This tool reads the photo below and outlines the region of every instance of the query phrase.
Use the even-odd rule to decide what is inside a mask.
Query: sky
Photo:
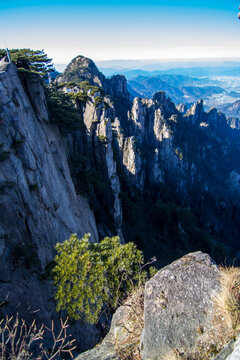
[[[169,59],[240,58],[240,22],[237,17],[240,1],[230,0],[217,1],[213,0],[120,0],[0,0],[0,48],[4,48],[6,43],[9,49],[14,48],[22,48],[43,49],[53,60],[55,64],[68,64],[76,55],[83,55],[97,61],[120,59]]]

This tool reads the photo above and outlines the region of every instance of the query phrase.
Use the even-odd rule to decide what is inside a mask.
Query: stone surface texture
[[[211,327],[213,300],[214,294],[220,290],[218,269],[216,265],[207,254],[199,252],[189,254],[160,270],[151,280],[146,283],[145,290],[144,315],[144,329],[142,338],[143,356],[143,360],[159,360],[172,350],[177,349],[181,352],[193,349],[200,335],[200,328],[205,334]]]

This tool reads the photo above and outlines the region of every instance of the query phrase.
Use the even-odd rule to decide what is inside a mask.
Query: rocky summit
[[[34,316],[38,322],[49,323],[50,318],[57,318],[50,272],[57,242],[62,242],[75,232],[80,238],[86,233],[91,233],[91,241],[97,242],[106,236],[119,235],[122,243],[132,241],[143,251],[146,261],[156,256],[158,269],[188,253],[195,253],[163,269],[146,285],[144,319],[148,319],[141,337],[141,352],[146,359],[155,359],[173,348],[193,347],[197,340],[196,329],[208,328],[211,312],[204,313],[204,306],[211,307],[212,291],[219,289],[216,266],[208,256],[195,252],[200,250],[209,254],[218,263],[225,261],[239,263],[240,209],[240,140],[238,123],[228,119],[213,107],[206,113],[201,100],[188,109],[183,105],[176,106],[161,90],[150,99],[137,97],[130,101],[125,77],[117,75],[108,79],[98,70],[93,61],[79,55],[71,62],[63,73],[49,86],[44,85],[40,77],[33,73],[19,71],[15,65],[3,59],[0,64],[0,302],[1,316],[18,312],[29,322]],[[102,325],[94,326],[80,321],[71,326],[77,335],[79,352],[94,346],[107,331]],[[113,319],[113,327],[123,315],[121,307]],[[185,337],[180,338],[179,328]],[[110,334],[103,345],[110,339]]]

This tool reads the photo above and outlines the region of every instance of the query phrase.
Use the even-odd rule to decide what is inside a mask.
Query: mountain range
[[[160,267],[191,251],[201,250],[210,254],[218,262],[240,263],[240,207],[240,129],[214,108],[205,112],[203,101],[199,100],[187,109],[177,105],[162,91],[158,91],[150,98],[129,98],[126,77],[117,74],[108,79],[100,72],[92,60],[78,55],[67,67],[47,88],[35,73],[19,72],[16,66],[3,59],[0,64],[0,253],[0,282],[1,316],[17,312],[29,321],[35,316],[38,322],[49,323],[49,318],[57,319],[53,294],[53,287],[49,273],[55,252],[55,243],[64,241],[74,232],[80,237],[87,233],[92,233],[92,241],[96,242],[107,236],[118,235],[122,242],[134,241],[144,254],[146,261],[156,256]],[[103,333],[101,326],[92,326],[82,322],[72,325],[72,330],[78,337],[79,350],[85,350],[99,341]],[[182,97],[186,88],[197,96],[190,84],[199,80],[186,77],[165,75],[159,80],[173,89],[175,84],[186,83],[181,92]],[[146,79],[140,76],[139,81],[145,83]]]

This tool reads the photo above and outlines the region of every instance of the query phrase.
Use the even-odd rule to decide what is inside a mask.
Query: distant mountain
[[[228,104],[222,107],[221,106],[221,111],[225,113],[227,116],[234,117],[240,117],[240,100],[238,100],[232,104]]]
[[[174,75],[181,75],[193,77],[198,77],[221,76],[240,76],[240,65],[224,66],[198,66],[180,67],[182,66],[175,67],[171,67],[170,64],[167,68],[163,69],[160,67],[152,70],[148,70],[143,68],[136,69],[126,68],[121,69],[112,67],[108,68],[100,67],[100,70],[107,76],[111,76],[117,74],[123,74],[129,81],[135,77],[140,76],[153,76],[165,74]]]
[[[151,97],[158,91],[163,91],[176,103],[185,103],[190,104],[196,101],[200,98],[204,99],[216,94],[220,94],[225,92],[225,90],[218,86],[205,85],[206,81],[205,78],[203,82],[199,79],[181,75],[176,75],[162,74],[164,75],[151,76],[149,77],[140,75],[133,79],[128,81],[128,89],[130,94],[138,93],[140,97]]]
[[[184,75],[201,77],[202,76],[240,76],[240,66],[238,67],[225,67],[219,66],[221,67],[201,67],[181,68],[176,68],[168,69],[167,71],[163,71],[163,73],[166,73],[174,75],[177,74]]]

